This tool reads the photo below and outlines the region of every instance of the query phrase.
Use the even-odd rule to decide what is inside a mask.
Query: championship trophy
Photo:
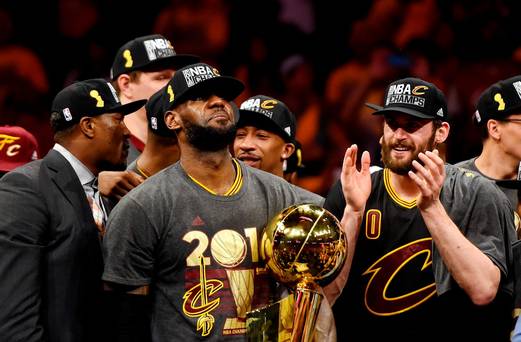
[[[247,333],[249,341],[261,342],[274,341],[311,342],[313,338],[316,322],[320,307],[322,296],[318,291],[320,285],[326,284],[333,279],[343,266],[347,253],[347,241],[339,223],[335,216],[320,206],[309,204],[302,204],[288,207],[275,216],[266,226],[263,233],[260,249],[267,266],[276,280],[285,285],[293,292],[287,298],[260,309],[248,312],[247,317]],[[290,315],[289,321],[287,317],[288,311]]]

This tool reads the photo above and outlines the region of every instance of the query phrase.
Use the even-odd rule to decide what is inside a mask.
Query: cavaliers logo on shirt
[[[436,287],[434,282],[403,293],[391,295],[389,290],[395,281],[399,280],[403,273],[401,273],[406,267],[408,263],[415,261],[422,266],[414,271],[420,273],[425,271],[432,266],[432,254],[431,250],[432,238],[425,238],[414,241],[388,253],[371,265],[362,275],[371,275],[366,287],[364,301],[367,309],[372,313],[379,316],[389,316],[399,314],[409,310],[421,304],[436,294]]]

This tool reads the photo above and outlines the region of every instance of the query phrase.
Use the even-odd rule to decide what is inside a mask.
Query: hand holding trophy
[[[307,204],[301,204],[288,207],[275,216],[267,225],[263,233],[261,245],[261,254],[265,259],[267,265],[271,272],[277,280],[294,290],[295,302],[291,338],[291,342],[312,341],[316,320],[320,307],[322,296],[318,291],[318,284],[325,283],[334,278],[343,265],[347,252],[347,242],[338,220],[331,213],[317,205]],[[249,313],[247,321],[249,332],[250,340],[261,341],[272,340],[273,336],[268,337],[264,332],[264,327],[257,322],[261,320],[266,321],[266,310],[261,309]],[[278,322],[271,322],[267,325],[278,325]]]

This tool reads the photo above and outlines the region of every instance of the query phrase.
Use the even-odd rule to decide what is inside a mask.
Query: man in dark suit
[[[124,115],[135,111],[144,105],[145,100],[137,101],[122,105],[110,83],[100,79],[92,79],[70,85],[57,94],[52,105],[51,123],[56,144],[43,160],[34,161],[6,174],[0,181],[0,273],[0,341],[101,341],[106,321],[101,318],[107,312],[103,305],[101,276],[103,269],[100,241],[103,235],[105,217],[96,184],[98,173],[103,170],[120,170],[125,168],[128,146],[129,131],[123,122]]]

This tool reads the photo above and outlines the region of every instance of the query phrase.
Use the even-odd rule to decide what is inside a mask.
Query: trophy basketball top
[[[263,233],[261,245],[261,254],[265,259],[267,265],[277,280],[290,287],[297,285],[313,288],[315,283],[326,284],[334,278],[343,265],[347,254],[347,241],[344,233],[337,218],[327,210],[319,206],[311,204],[292,205],[278,213],[266,226]]]

